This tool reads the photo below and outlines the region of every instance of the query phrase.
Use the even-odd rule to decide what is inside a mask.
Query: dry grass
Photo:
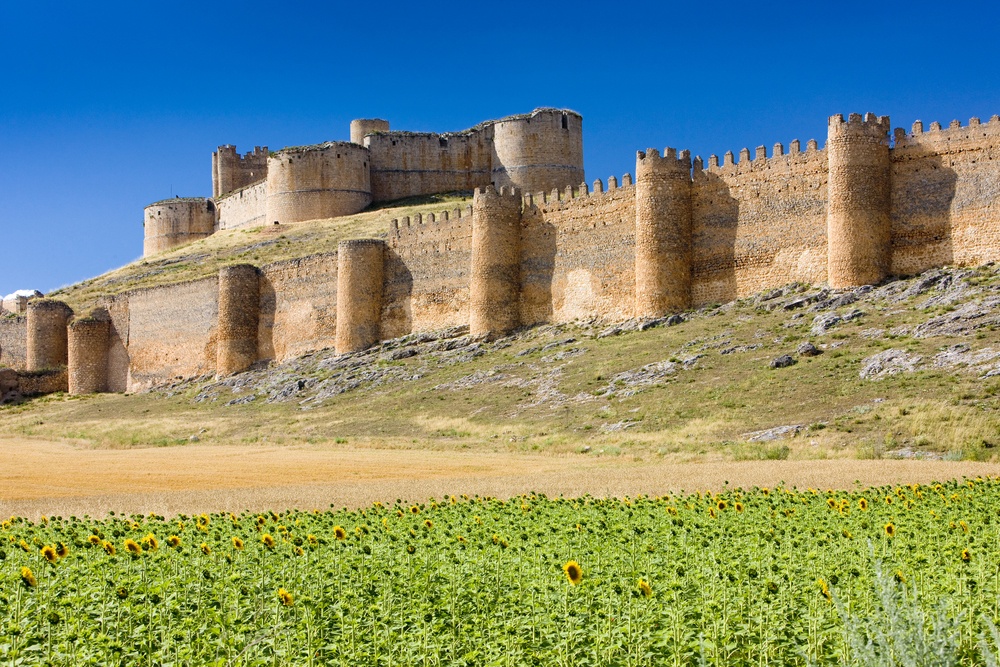
[[[188,446],[127,450],[96,450],[53,441],[0,438],[0,458],[7,463],[0,470],[0,516],[103,515],[109,511],[165,514],[300,508],[354,507],[398,498],[420,500],[452,494],[485,495],[507,497],[536,490],[551,495],[581,496],[659,495],[684,490],[784,485],[819,489],[935,481],[971,476],[1000,474],[1000,465],[987,463],[891,460],[875,462],[844,459],[820,461],[760,461],[693,463],[638,462],[621,458],[506,453],[448,452],[307,445],[290,447]]]

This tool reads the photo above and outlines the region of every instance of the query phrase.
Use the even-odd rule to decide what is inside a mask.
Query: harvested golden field
[[[569,454],[558,455],[372,448],[330,445],[262,446],[191,445],[123,450],[97,449],[46,440],[3,437],[0,442],[0,516],[103,515],[109,511],[165,514],[282,509],[320,509],[345,506],[353,508],[398,498],[419,501],[451,494],[484,495],[504,498],[533,491],[550,495],[616,497],[641,494],[658,495],[694,490],[785,486],[844,489],[892,484],[925,483],[941,480],[1000,474],[1000,464],[963,461],[857,460],[852,459],[686,463],[650,462]]]

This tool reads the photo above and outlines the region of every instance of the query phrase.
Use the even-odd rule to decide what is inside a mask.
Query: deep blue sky
[[[704,155],[800,138],[824,141],[829,114],[872,111],[891,115],[894,127],[909,127],[914,119],[943,122],[1000,113],[1000,75],[996,47],[1000,5],[913,2],[852,3],[727,3],[503,2],[484,10],[467,3],[210,2],[32,2],[0,2],[0,140],[0,295],[23,287],[47,291],[118,267],[141,256],[143,206],[165,197],[211,195],[210,155],[218,144],[233,143],[241,150],[347,139],[351,118],[384,117],[397,129],[439,131],[462,130],[480,121],[543,106],[571,107],[583,114],[587,180],[634,171],[635,150],[670,145]]]

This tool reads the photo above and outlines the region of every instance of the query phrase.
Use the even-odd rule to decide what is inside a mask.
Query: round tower
[[[176,198],[157,202],[146,207],[144,211],[144,236],[143,257],[155,254],[183,244],[210,236],[214,232],[216,211],[214,203],[210,199],[202,198]]]
[[[370,163],[368,148],[345,142],[329,142],[321,145],[285,149],[269,156],[267,166],[266,223],[292,223],[347,215],[359,212],[371,204]]]
[[[505,118],[493,123],[493,147],[492,182],[496,188],[515,186],[525,192],[539,192],[575,186],[584,181],[582,127],[582,115],[569,110],[551,109],[537,109],[530,114]]]
[[[68,391],[72,395],[104,392],[108,390],[108,356],[111,327],[110,317],[106,309],[96,310],[88,316],[74,320],[70,325],[68,331]]]
[[[50,299],[34,299],[28,302],[27,311],[27,354],[26,367],[28,371],[37,371],[66,366],[68,361],[67,326],[73,311],[69,306],[62,302]]]
[[[386,133],[390,131],[390,125],[388,121],[381,119],[356,119],[351,121],[350,126],[350,141],[355,144],[360,145],[364,145],[364,137],[369,134],[380,133]]]
[[[257,360],[259,312],[259,273],[256,267],[247,263],[221,267],[218,278],[219,297],[218,304],[217,350],[216,373],[221,376],[245,371]]]
[[[635,316],[640,317],[658,317],[670,312],[689,308],[691,299],[692,245],[691,163],[689,151],[682,151],[679,156],[674,148],[667,148],[663,156],[655,149],[637,153],[635,194],[636,200],[635,239]]]
[[[499,192],[492,186],[475,189],[473,204],[470,283],[470,333],[474,335],[507,333],[520,325],[520,248],[522,199],[520,191],[515,188],[501,188]]]
[[[878,283],[887,277],[891,266],[890,169],[889,142],[890,121],[888,116],[877,117],[869,112],[864,118],[859,114],[851,114],[846,122],[841,114],[829,118],[827,147],[828,161],[828,203],[827,207],[828,281],[831,287],[847,287]]]
[[[380,338],[383,284],[385,241],[373,239],[343,240],[338,245],[336,327],[336,353],[343,354],[363,350],[378,342]]]

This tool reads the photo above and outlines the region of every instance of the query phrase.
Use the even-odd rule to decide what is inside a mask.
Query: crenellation
[[[778,142],[773,145],[772,152],[773,157],[780,157],[784,155],[784,147],[782,143]]]
[[[745,147],[739,150],[739,163],[741,166],[744,165],[750,161],[750,152],[748,148]]]
[[[608,179],[608,190],[615,190],[618,186],[618,182],[616,176],[610,176]]]
[[[801,152],[800,145],[800,141],[797,139],[793,139],[789,145],[789,155],[797,155]]]

